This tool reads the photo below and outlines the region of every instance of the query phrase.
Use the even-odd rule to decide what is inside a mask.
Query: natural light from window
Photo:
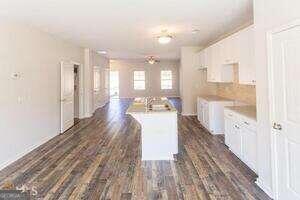
[[[172,71],[170,70],[162,70],[161,73],[161,89],[163,90],[168,89],[172,89]]]
[[[145,71],[134,71],[134,90],[145,90]]]

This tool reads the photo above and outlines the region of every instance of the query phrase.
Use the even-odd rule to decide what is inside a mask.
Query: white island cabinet
[[[127,111],[127,113],[134,117],[141,125],[141,132],[142,160],[174,160],[174,154],[178,154],[178,145],[177,122],[177,111],[169,101],[165,98],[145,98],[139,99],[137,98],[130,106]]]

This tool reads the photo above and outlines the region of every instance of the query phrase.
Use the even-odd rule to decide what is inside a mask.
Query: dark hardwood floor
[[[141,132],[139,124],[131,117],[124,114],[131,100],[113,100],[103,108],[99,109],[92,118],[82,120],[65,133],[57,136],[9,166],[0,172],[0,182],[1,186],[11,181],[16,186],[36,187],[40,199],[163,199],[258,199],[269,199],[267,195],[255,185],[256,175],[232,154],[223,143],[223,138],[210,135],[198,123],[196,117],[184,117],[179,115],[178,119],[179,129],[179,147],[180,151],[175,162],[167,161],[161,161],[141,162],[140,136]],[[176,98],[171,101],[180,109],[180,101]]]

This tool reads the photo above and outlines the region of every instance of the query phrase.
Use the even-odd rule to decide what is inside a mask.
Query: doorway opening
[[[79,115],[80,106],[79,101],[79,86],[80,88],[79,81],[79,66],[78,64],[74,64],[74,125],[78,123],[79,121],[80,116]]]
[[[119,71],[110,71],[110,98],[116,99],[119,98]]]

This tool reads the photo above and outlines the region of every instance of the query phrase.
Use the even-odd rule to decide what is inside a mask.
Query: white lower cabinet
[[[256,124],[253,120],[241,115],[231,111],[225,108],[225,143],[234,154],[238,157],[251,169],[256,172],[257,167],[256,166],[257,153],[256,149],[257,145],[256,139],[257,137],[256,128]]]
[[[239,157],[243,156],[242,155],[242,140],[240,128],[237,124],[233,123],[232,122],[233,128],[232,126],[231,139],[231,147],[230,147],[233,152]]]
[[[234,104],[233,100],[231,100],[223,98],[217,96],[209,95],[210,96],[206,96],[198,97],[197,102],[197,114],[199,122],[212,134],[224,134],[224,107],[227,106],[233,106]]]
[[[257,158],[256,151],[256,132],[250,130],[246,128],[242,128],[241,130],[242,130],[240,134],[241,134],[242,153],[242,159],[249,167],[255,171],[256,171],[256,156]]]

